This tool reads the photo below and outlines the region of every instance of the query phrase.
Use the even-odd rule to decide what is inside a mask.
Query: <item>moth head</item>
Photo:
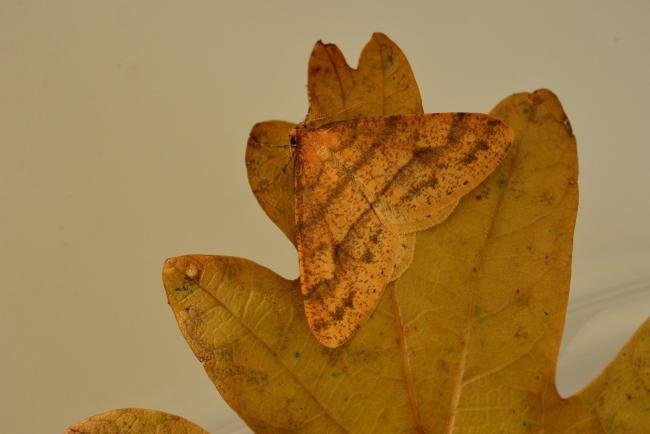
[[[301,127],[301,123],[292,128],[289,135],[289,142],[292,149],[296,149],[298,147],[299,139],[298,140],[299,128]]]
[[[308,128],[305,122],[302,122],[295,125],[291,130],[289,136],[289,142],[292,149],[295,149],[299,147],[304,137],[304,133]]]

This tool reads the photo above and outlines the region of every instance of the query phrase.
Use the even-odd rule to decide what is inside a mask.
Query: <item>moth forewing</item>
[[[316,129],[300,127],[295,130],[296,156],[294,177],[296,200],[297,241],[300,266],[300,280],[307,319],[314,334],[325,346],[336,347],[348,340],[370,315],[377,305],[387,284],[401,275],[410,264],[414,247],[414,233],[440,223],[451,213],[460,199],[484,180],[498,165],[506,153],[512,140],[512,130],[502,122],[483,114],[459,113],[408,115],[367,118],[333,123]]]

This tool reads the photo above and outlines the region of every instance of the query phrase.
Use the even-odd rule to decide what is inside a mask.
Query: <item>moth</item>
[[[416,233],[444,221],[454,209],[461,198],[484,180],[501,162],[513,140],[512,130],[504,123],[485,114],[465,113],[440,113],[362,118],[331,123],[313,130],[301,124],[291,132],[290,141],[295,148],[294,165],[295,213],[300,275],[300,287],[304,300],[304,309],[311,331],[324,346],[335,348],[348,341],[367,320],[376,307],[387,285],[401,276],[409,266],[413,258]]]

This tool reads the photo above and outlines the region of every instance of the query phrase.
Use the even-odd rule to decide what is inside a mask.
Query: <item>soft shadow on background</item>
[[[290,278],[298,274],[294,248],[265,216],[249,189],[243,161],[247,133],[255,122],[270,119],[302,120],[306,109],[306,65],[312,45],[318,39],[338,44],[353,64],[373,31],[385,32],[405,51],[419,83],[425,111],[486,111],[510,93],[548,87],[558,95],[572,123],[578,142],[580,161],[580,205],[575,242],[572,295],[567,333],[578,344],[565,343],[558,375],[562,394],[571,394],[596,374],[650,311],[650,228],[647,121],[650,96],[650,3],[643,1],[615,2],[491,2],[437,1],[403,4],[395,2],[300,2],[62,1],[55,2],[3,0],[0,4],[0,248],[2,275],[0,314],[0,413],[4,433],[58,432],[74,421],[105,410],[130,406],[156,408],[181,415],[213,431],[238,424],[185,344],[166,302],[160,278],[163,258],[188,253],[209,253],[248,257]],[[593,302],[618,293],[635,293],[603,313],[598,323],[586,323]],[[603,349],[586,358],[584,350],[603,329],[608,331]]]

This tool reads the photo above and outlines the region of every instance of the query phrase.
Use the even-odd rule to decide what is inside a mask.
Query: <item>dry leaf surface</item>
[[[445,223],[418,234],[412,266],[386,291],[375,313],[354,339],[339,349],[324,348],[312,337],[306,323],[297,284],[247,260],[216,256],[183,256],[166,261],[163,277],[169,300],[183,334],[224,398],[256,432],[311,432],[542,433],[643,433],[650,424],[650,323],[644,324],[612,363],[590,386],[572,398],[562,400],[555,388],[555,368],[566,308],[570,276],[572,240],[578,200],[576,147],[570,125],[556,97],[547,90],[511,95],[490,112],[515,130],[515,142],[506,160],[488,179],[465,198]],[[317,43],[309,63],[310,118],[317,119],[324,113],[352,116],[421,112],[420,98],[406,60],[397,47],[383,35],[375,35],[364,51],[357,73],[348,67],[336,47]],[[254,127],[247,155],[250,183],[265,211],[293,241],[293,191],[268,187],[280,181],[290,186],[293,170],[284,164],[286,139],[274,129],[278,124],[261,123]],[[387,93],[382,85],[397,74],[403,74],[404,84]],[[359,84],[354,75],[373,77],[375,86]],[[269,156],[268,165],[260,172],[263,155]],[[280,125],[288,133],[291,125]]]
[[[208,434],[205,430],[190,422],[178,416],[173,415],[153,410],[128,408],[111,411],[93,416],[69,427],[64,434]]]

